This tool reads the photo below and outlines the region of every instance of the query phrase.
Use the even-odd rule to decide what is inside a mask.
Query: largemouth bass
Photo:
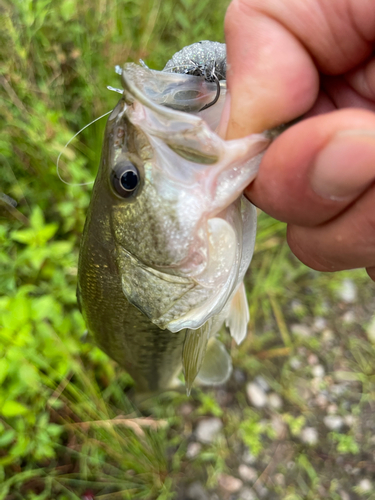
[[[238,344],[246,336],[249,314],[243,279],[252,258],[256,228],[256,210],[241,194],[256,175],[262,152],[270,142],[266,134],[256,134],[239,140],[225,141],[215,133],[223,105],[226,90],[225,81],[215,73],[215,61],[209,66],[212,56],[196,54],[193,64],[185,64],[186,51],[170,61],[162,73],[129,62],[122,70],[123,95],[108,119],[99,170],[96,178],[81,244],[78,279],[78,299],[88,330],[100,347],[131,374],[140,392],[151,392],[164,390],[172,386],[183,367],[188,393],[197,375],[202,384],[223,383],[231,373],[231,360],[223,345],[215,338],[224,321]],[[223,43],[215,47],[223,55]],[[225,67],[220,55],[220,72]]]

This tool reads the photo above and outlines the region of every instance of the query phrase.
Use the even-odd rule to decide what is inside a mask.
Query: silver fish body
[[[217,85],[202,76],[154,71],[132,64],[125,64],[122,74],[124,94],[108,119],[100,167],[96,180],[81,244],[78,283],[78,298],[88,329],[100,347],[132,375],[140,392],[152,392],[170,387],[183,366],[188,391],[197,375],[203,383],[221,383],[229,376],[231,367],[230,357],[215,338],[222,324],[226,323],[237,342],[242,341],[247,331],[248,311],[243,279],[251,259],[255,241],[256,221],[255,208],[240,194],[256,174],[262,152],[270,141],[264,134],[258,134],[236,141],[223,141],[212,129],[219,120],[225,94],[225,82],[220,83],[222,91],[218,103],[204,111],[198,111],[206,104],[211,102],[217,91]]]

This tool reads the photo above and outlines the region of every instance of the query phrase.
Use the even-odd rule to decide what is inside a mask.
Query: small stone
[[[342,319],[343,323],[348,324],[352,324],[354,323],[356,319],[354,311],[350,310],[349,309],[342,317]]]
[[[335,337],[335,336],[332,330],[328,328],[326,328],[322,333],[322,338],[325,343],[330,343],[334,341]]]
[[[202,443],[208,444],[213,442],[218,436],[223,426],[222,421],[218,418],[210,418],[204,419],[198,422],[195,432],[197,439]]]
[[[310,354],[307,359],[308,363],[312,366],[318,364],[319,360],[317,356],[314,354]]]
[[[345,424],[349,427],[351,427],[356,424],[357,420],[356,417],[351,414],[349,414],[344,416],[344,420]]]
[[[313,445],[317,444],[318,440],[318,433],[315,427],[304,427],[306,428],[302,429],[300,437],[302,442],[307,443],[305,444]]]
[[[196,457],[199,453],[200,452],[202,447],[200,443],[194,442],[190,442],[187,448],[186,455],[186,456],[188,459],[192,459]]]
[[[280,409],[282,407],[283,403],[281,397],[276,393],[270,393],[268,396],[268,405],[272,408],[276,409]]]
[[[285,476],[281,473],[276,473],[273,477],[274,482],[278,485],[282,487],[286,486],[285,485]]]
[[[261,408],[265,406],[267,402],[267,396],[263,389],[257,384],[253,382],[247,384],[246,389],[247,396],[250,403],[254,406],[258,408]]]
[[[180,406],[179,411],[180,415],[185,417],[189,415],[194,409],[193,405],[189,403],[185,403]]]
[[[265,378],[261,376],[257,376],[255,379],[255,381],[265,392],[269,391],[270,388],[268,383],[265,379]]]
[[[314,321],[313,327],[316,332],[320,332],[324,330],[326,328],[327,324],[327,322],[325,318],[321,317],[316,317]]]
[[[328,401],[327,397],[323,394],[318,394],[318,395],[315,400],[317,406],[324,409],[325,408],[326,408],[328,404]]]
[[[276,439],[281,440],[281,439],[285,439],[285,437],[287,433],[287,425],[280,415],[278,414],[274,414],[271,419],[272,427],[274,430],[276,435]]]
[[[225,492],[230,493],[235,493],[241,489],[243,485],[243,482],[239,479],[235,477],[223,473],[219,475],[218,482],[219,485]]]
[[[344,394],[346,390],[346,388],[345,384],[332,384],[330,388],[330,392],[336,396],[340,396]]]
[[[338,410],[338,406],[335,404],[330,404],[327,409],[327,413],[331,415],[332,415],[336,414]]]
[[[294,335],[302,337],[310,337],[312,333],[311,328],[310,329],[307,325],[299,324],[292,324],[291,327],[291,331]]]
[[[343,418],[337,415],[327,415],[329,416],[325,416],[323,420],[326,427],[330,429],[331,430],[338,430],[342,427],[344,423]]]
[[[344,279],[342,283],[340,288],[338,291],[338,295],[341,300],[346,303],[352,303],[356,301],[357,297],[357,288],[355,284],[352,280],[348,279]]]
[[[322,379],[323,378],[325,374],[325,370],[323,366],[319,364],[319,365],[314,366],[312,369],[312,375],[316,378]]]
[[[238,500],[257,500],[257,496],[252,488],[245,487],[243,488],[242,488],[239,494]]]
[[[247,449],[246,448],[242,456],[242,461],[246,464],[251,465],[255,463],[256,462],[256,458],[253,454],[249,453],[251,452]]]
[[[339,495],[340,493],[341,500],[350,500],[350,496],[347,492],[343,490],[339,490]]]
[[[357,485],[361,492],[366,493],[372,491],[372,484],[370,480],[366,478],[364,478]]]
[[[208,495],[203,486],[200,482],[195,482],[190,485],[189,486],[187,490],[187,496],[189,500],[209,500],[209,499]]]
[[[299,358],[295,357],[292,357],[289,362],[292,369],[297,370],[300,368],[302,364]]]
[[[258,478],[258,474],[256,469],[252,467],[250,467],[244,464],[241,464],[238,469],[239,475],[244,482],[250,482],[254,483],[257,479]]]

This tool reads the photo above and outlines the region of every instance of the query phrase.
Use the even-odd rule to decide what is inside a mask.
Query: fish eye
[[[112,172],[112,184],[114,189],[118,195],[124,198],[128,198],[135,195],[138,190],[139,185],[141,180],[138,168],[134,164],[129,161],[120,161],[114,168]]]

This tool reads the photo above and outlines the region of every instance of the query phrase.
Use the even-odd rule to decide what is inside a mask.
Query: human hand
[[[227,74],[229,97],[225,105],[220,128],[226,130],[226,139],[232,139],[268,129],[303,115],[305,119],[288,129],[271,144],[263,158],[257,179],[247,188],[246,195],[256,205],[272,216],[288,223],[287,238],[291,249],[300,260],[312,268],[321,271],[335,271],[365,266],[370,277],[375,281],[375,59],[373,51],[375,44],[375,9],[372,0],[233,0],[228,9],[225,22],[228,67]]]

